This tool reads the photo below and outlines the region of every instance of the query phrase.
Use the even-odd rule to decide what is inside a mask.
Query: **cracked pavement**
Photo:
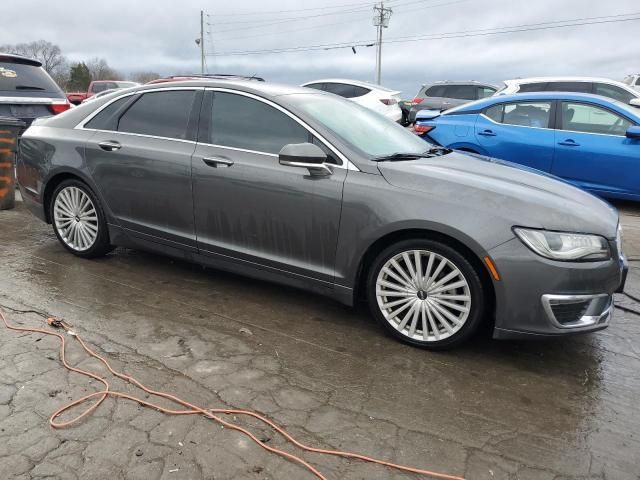
[[[15,210],[0,212],[0,304],[11,323],[42,327],[43,319],[34,311],[62,317],[118,369],[134,376],[149,386],[175,393],[202,406],[254,409],[279,423],[300,440],[317,447],[344,449],[401,463],[474,479],[640,479],[640,316],[618,308],[610,328],[599,333],[543,342],[496,342],[482,336],[463,348],[445,353],[426,352],[395,342],[376,326],[363,308],[349,309],[323,297],[142,252],[120,249],[103,259],[91,261],[73,257],[58,244],[50,227],[34,219],[19,202]],[[109,398],[91,415],[71,428],[54,430],[47,418],[65,403],[102,388],[99,383],[66,371],[58,360],[58,341],[42,335],[11,332],[3,328],[0,334],[0,477],[10,479],[310,479],[314,477],[295,464],[262,450],[247,438],[200,416],[168,416],[128,401]],[[353,461],[305,453],[304,457],[331,479],[397,479],[424,478]],[[640,261],[640,207],[622,203],[626,255]],[[262,441],[299,453],[262,424],[238,418],[237,422],[250,427]],[[76,342],[68,341],[68,360],[74,365],[104,373],[105,369],[87,357]],[[640,263],[632,262],[626,291],[640,297]],[[640,304],[618,294],[618,306],[640,311]],[[140,392],[116,379],[112,381],[113,389],[136,394]]]

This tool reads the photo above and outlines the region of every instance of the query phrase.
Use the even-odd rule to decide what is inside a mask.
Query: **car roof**
[[[8,53],[4,53],[0,52],[0,61],[13,63],[24,64],[33,66],[37,67],[41,67],[42,63],[35,59],[19,55]]]
[[[604,106],[613,107],[618,111],[623,110],[626,114],[634,116],[640,122],[640,108],[637,113],[631,108],[634,108],[616,100],[598,95],[585,93],[563,92],[532,92],[530,93],[519,93],[507,95],[498,95],[479,100],[459,106],[443,112],[443,116],[451,113],[474,112],[498,103],[520,102],[525,101],[556,100],[586,101]]]
[[[424,87],[428,87],[440,85],[465,85],[484,86],[488,86],[500,89],[504,87],[504,84],[499,82],[486,82],[474,80],[445,80],[429,83],[423,84]]]
[[[548,76],[544,77],[538,77],[518,78],[503,81],[507,84],[538,83],[547,82],[599,82],[620,85],[624,85],[622,82],[602,77],[566,76]]]
[[[398,91],[379,85],[357,80],[346,79],[340,78],[330,78],[326,79],[323,79],[306,82],[302,85],[307,85],[319,83],[340,83],[352,85],[359,86],[366,88],[384,91],[391,92],[398,92]]]

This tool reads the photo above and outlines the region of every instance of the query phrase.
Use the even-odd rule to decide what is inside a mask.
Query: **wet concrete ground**
[[[42,327],[40,316],[15,310],[35,310],[63,317],[118,367],[154,387],[169,390],[204,406],[252,408],[270,416],[304,441],[317,446],[353,450],[398,462],[477,479],[640,479],[640,316],[618,309],[610,328],[600,333],[545,342],[498,342],[482,337],[454,352],[430,353],[397,343],[382,332],[362,309],[350,310],[328,299],[287,288],[271,285],[141,252],[120,249],[103,260],[89,261],[72,257],[57,242],[50,227],[32,218],[20,203],[16,210],[0,212],[0,302],[11,322]],[[303,479],[314,478],[298,466],[265,452],[244,437],[197,416],[170,417],[129,402],[109,399],[89,418],[69,429],[53,430],[47,423],[48,416],[65,402],[97,389],[98,385],[63,369],[57,359],[57,342],[41,335],[13,333],[0,328],[0,478],[121,479]],[[331,479],[390,479],[421,478],[370,465],[309,454],[304,456]],[[640,261],[640,208],[622,204],[626,254]],[[640,296],[640,263],[632,262],[627,291]],[[69,361],[100,370],[93,361],[86,361],[77,344],[71,342]],[[268,445],[283,446],[281,438],[246,421]],[[640,312],[640,305],[619,294],[618,304]],[[134,391],[115,380],[114,389]]]

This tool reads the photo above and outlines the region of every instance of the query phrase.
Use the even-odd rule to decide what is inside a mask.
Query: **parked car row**
[[[416,132],[431,143],[513,162],[553,174],[597,195],[612,198],[640,200],[640,110],[620,101],[587,93],[534,92],[498,96],[467,104],[444,112],[430,111],[419,112],[415,128]]]

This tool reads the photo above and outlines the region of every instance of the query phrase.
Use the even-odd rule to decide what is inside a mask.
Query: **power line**
[[[353,20],[348,21],[327,23],[292,29],[279,30],[271,32],[266,32],[249,35],[245,35],[232,37],[224,37],[219,39],[218,41],[229,41],[242,39],[255,38],[273,35],[278,35],[290,33],[301,32],[314,29],[331,27],[340,25],[353,24]],[[456,0],[453,1],[428,5],[424,8],[431,8],[445,6],[471,1],[472,0]],[[418,3],[424,3],[428,1],[430,2],[436,0],[422,0],[418,1],[408,2],[407,5]],[[400,15],[401,14],[417,10],[415,9],[408,10],[399,10]],[[220,31],[216,31],[217,34],[225,31],[225,30]],[[276,22],[279,23],[286,23],[284,22]],[[396,12],[395,7],[394,8],[394,12]],[[214,25],[208,23],[207,25]]]
[[[535,31],[579,26],[614,23],[640,20],[640,12],[623,14],[565,20],[503,27],[495,27],[490,29],[472,30],[413,36],[397,37],[389,39],[384,43],[403,43],[424,40],[437,40],[453,38],[474,37]],[[345,42],[271,49],[219,52],[214,56],[225,56],[248,55],[271,53],[282,53],[333,49],[369,46],[375,44],[375,40],[360,40],[358,41]],[[618,18],[624,16],[635,16],[632,18]]]
[[[278,10],[270,11],[244,12],[242,13],[218,13],[214,14],[218,17],[231,16],[245,16],[266,15],[309,11],[324,10],[332,8],[341,8],[360,5],[362,6],[366,5],[370,5],[370,2],[356,2],[358,3],[353,3],[338,5],[333,5],[318,7],[313,7],[301,9]]]

